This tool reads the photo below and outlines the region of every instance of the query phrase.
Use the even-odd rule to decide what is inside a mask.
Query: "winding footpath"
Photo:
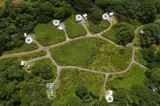
[[[72,39],[68,37],[67,32],[66,32],[64,24],[61,26],[63,26],[66,38],[67,39],[63,42],[58,43],[53,45],[47,46],[42,46],[35,38],[33,41],[39,48],[35,50],[24,52],[15,53],[11,54],[6,54],[1,56],[0,59],[3,58],[11,57],[15,56],[24,55],[37,52],[42,51],[42,50],[46,52],[47,54],[47,55],[40,57],[34,58],[27,61],[27,63],[33,62],[44,58],[49,58],[52,62],[57,68],[57,75],[55,79],[52,84],[54,86],[59,79],[60,75],[60,71],[63,69],[77,69],[77,70],[89,72],[97,74],[101,74],[105,75],[104,85],[103,86],[104,90],[104,94],[106,90],[106,84],[108,79],[110,75],[116,75],[126,73],[131,68],[132,64],[136,64],[144,68],[148,68],[143,65],[139,63],[135,60],[135,52],[137,48],[132,45],[132,43],[130,43],[126,46],[131,46],[132,48],[132,57],[130,61],[130,63],[126,69],[120,72],[103,72],[96,70],[89,69],[81,67],[75,66],[60,66],[54,59],[51,55],[50,51],[48,50],[51,48],[52,48],[63,45],[70,42],[80,39],[85,38],[91,38],[95,37],[106,41],[116,46],[117,47],[125,47],[120,45],[119,45],[108,39],[102,36],[102,34],[108,31],[113,27],[112,22],[110,22],[110,25],[108,29],[106,29],[103,31],[99,33],[95,34],[91,34],[89,30],[85,24],[84,23],[82,24],[85,29],[87,32],[88,33],[84,36],[77,37]],[[135,31],[135,35],[136,35],[139,29],[143,27],[144,26],[142,26],[138,27]]]

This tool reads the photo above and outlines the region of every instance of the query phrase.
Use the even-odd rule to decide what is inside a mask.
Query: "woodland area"
[[[59,19],[65,21],[69,17],[74,14],[79,13],[87,13],[89,17],[88,17],[93,23],[97,24],[101,21],[101,17],[104,12],[114,12],[119,22],[122,22],[117,26],[116,31],[118,40],[118,44],[125,46],[126,45],[133,40],[135,27],[133,27],[133,20],[142,24],[147,24],[144,28],[145,35],[140,36],[140,42],[141,52],[143,56],[147,63],[147,67],[151,68],[146,72],[146,79],[144,85],[133,85],[131,90],[121,89],[115,89],[115,100],[114,104],[107,104],[102,97],[102,101],[100,101],[99,96],[89,91],[84,87],[77,87],[75,90],[75,95],[80,98],[81,102],[85,103],[89,103],[93,101],[93,100],[97,102],[91,106],[155,106],[159,106],[160,102],[160,50],[157,50],[157,46],[159,46],[160,42],[160,22],[154,22],[157,14],[160,14],[160,0],[29,0],[31,1],[26,0],[16,5],[12,3],[12,0],[5,0],[5,6],[0,7],[0,55],[6,51],[22,45],[24,40],[23,34],[24,32],[31,33],[37,24],[42,23],[47,23],[54,19]],[[39,69],[35,70],[32,74],[26,74],[18,64],[20,61],[17,60],[13,59],[4,60],[0,60],[0,88],[1,86],[0,94],[0,106],[28,106],[29,104],[32,106],[51,106],[52,102],[46,97],[44,84],[49,80],[54,77],[55,77],[53,72],[49,78],[44,75],[41,75],[45,72],[38,73]],[[152,93],[151,89],[156,87],[159,91]],[[40,89],[43,85],[44,89]],[[23,87],[28,85],[28,88]]]

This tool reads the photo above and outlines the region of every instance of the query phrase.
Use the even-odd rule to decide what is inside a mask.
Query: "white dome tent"
[[[81,22],[83,18],[80,14],[77,14],[76,16],[76,20],[77,22]]]
[[[27,37],[25,40],[25,41],[27,44],[31,44],[32,42],[33,41],[31,37]]]
[[[60,24],[60,21],[58,20],[53,20],[53,26],[54,24],[57,28]]]
[[[103,20],[109,20],[110,18],[108,14],[109,13],[106,13],[102,15]]]
[[[106,98],[107,102],[109,103],[113,102],[113,96],[109,95],[107,95]]]

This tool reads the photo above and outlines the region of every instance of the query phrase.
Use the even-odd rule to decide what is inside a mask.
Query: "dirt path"
[[[132,46],[133,50],[132,51],[132,57],[130,63],[126,69],[120,72],[102,72],[97,70],[93,70],[89,69],[76,66],[62,66],[58,65],[58,64],[53,58],[51,55],[50,51],[48,50],[51,48],[57,47],[58,46],[63,45],[72,41],[73,41],[84,38],[90,38],[94,37],[99,38],[108,42],[116,46],[117,47],[125,47],[120,45],[119,45],[108,39],[100,35],[102,34],[109,30],[112,26],[112,21],[108,29],[105,30],[97,34],[91,34],[85,24],[82,24],[85,29],[86,29],[87,33],[87,35],[85,36],[75,37],[77,38],[71,39],[69,38],[66,32],[65,28],[64,26],[64,31],[66,36],[66,40],[63,42],[58,43],[53,45],[47,46],[42,46],[38,41],[34,39],[33,42],[38,45],[39,48],[35,50],[24,52],[9,54],[2,55],[0,58],[10,57],[22,55],[28,54],[41,51],[42,50],[46,52],[47,54],[46,56],[38,57],[39,58],[34,58],[30,60],[29,59],[27,63],[32,62],[45,58],[49,58],[52,62],[57,68],[57,74],[56,78],[53,82],[53,85],[56,84],[56,83],[59,79],[60,75],[60,71],[63,69],[77,69],[83,71],[91,72],[97,74],[102,74],[106,76],[103,87],[104,87],[104,93],[106,89],[106,84],[109,76],[112,75],[116,75],[126,73],[131,67],[133,63],[134,63],[144,68],[148,68],[146,67],[145,66],[141,64],[136,61],[135,60],[135,52],[137,48],[132,45],[132,43],[130,43],[126,46]],[[138,27],[135,31],[135,34],[137,34],[138,30],[144,26],[142,26]]]

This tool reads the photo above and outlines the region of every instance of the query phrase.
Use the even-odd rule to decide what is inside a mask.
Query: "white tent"
[[[79,14],[77,14],[76,17],[76,21],[78,22],[82,21],[83,17]]]
[[[27,44],[31,44],[32,42],[33,41],[31,37],[27,37],[25,40],[25,41]]]
[[[110,17],[109,17],[108,13],[106,13],[102,15],[103,20],[109,20]]]
[[[60,21],[58,20],[53,20],[53,26],[54,24],[57,28],[60,24]]]
[[[105,97],[108,103],[114,102],[113,101],[113,96],[108,95]]]

